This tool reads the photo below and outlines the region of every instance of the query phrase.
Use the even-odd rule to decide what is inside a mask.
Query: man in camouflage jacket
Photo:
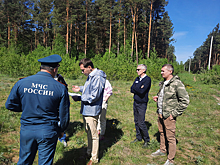
[[[176,140],[175,136],[176,122],[176,117],[182,115],[183,112],[187,107],[189,103],[189,97],[182,82],[180,80],[178,76],[173,76],[174,69],[172,65],[170,64],[167,64],[163,65],[161,70],[161,74],[164,79],[164,80],[161,84],[161,86],[157,96],[154,96],[153,99],[157,103],[158,123],[158,127],[160,135],[160,149],[153,153],[152,152],[152,156],[161,156],[166,155],[167,150],[166,149],[166,144],[165,139],[167,139],[169,148],[168,147],[169,152],[167,162],[163,165],[172,165],[173,163],[176,151]]]

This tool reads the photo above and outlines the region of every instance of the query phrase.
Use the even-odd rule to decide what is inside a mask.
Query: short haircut
[[[54,69],[54,67],[44,66],[46,65],[41,65],[40,67],[40,71],[42,69],[46,70],[50,72]],[[55,68],[56,68],[56,67],[55,66]]]
[[[82,59],[79,63],[79,67],[82,63],[84,67],[87,68],[88,66],[92,66],[90,67],[94,68],[94,66],[92,62],[89,58],[86,58]]]
[[[162,67],[162,68],[165,67],[168,69],[166,70],[172,71],[172,75],[174,72],[174,67],[170,64],[164,64]]]
[[[144,69],[145,69],[144,73],[146,73],[147,69],[147,66],[144,64],[140,64],[137,66],[141,66],[143,70]]]

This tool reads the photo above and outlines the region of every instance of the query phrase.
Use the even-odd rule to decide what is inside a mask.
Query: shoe
[[[65,148],[66,146],[67,148],[67,142],[66,141],[62,141],[62,142]]]
[[[67,142],[64,140],[60,140],[60,142],[65,146],[63,147],[67,147]]]
[[[167,160],[164,165],[174,165],[174,163],[173,163],[167,159]]]
[[[151,154],[151,156],[165,156],[166,154],[160,151],[160,149],[157,150],[157,151]]]
[[[92,165],[93,164],[92,160],[90,160],[87,165]]]
[[[133,141],[129,143],[134,143],[142,141],[140,140],[136,139]]]
[[[104,140],[104,136],[102,135],[100,135],[99,140],[100,141]]]
[[[148,142],[144,142],[143,146],[141,147],[143,148],[147,148],[148,146]]]

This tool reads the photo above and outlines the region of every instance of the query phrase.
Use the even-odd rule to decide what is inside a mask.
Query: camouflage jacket
[[[174,117],[180,116],[187,107],[189,103],[189,97],[184,85],[183,84],[180,80],[180,79],[177,75],[175,76],[174,76],[164,88],[164,93],[162,105],[163,116],[165,119],[169,117],[170,115],[170,114]],[[159,95],[161,90],[164,82],[162,82],[160,89],[157,95],[158,97]],[[158,113],[158,108],[157,111]]]

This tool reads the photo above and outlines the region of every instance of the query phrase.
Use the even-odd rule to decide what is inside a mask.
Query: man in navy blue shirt
[[[137,70],[136,70],[139,77],[136,78],[132,86],[131,87],[131,93],[134,93],[134,100],[133,107],[134,119],[136,131],[136,139],[130,143],[136,143],[136,142],[144,140],[143,148],[145,148],[147,147],[150,140],[147,127],[145,123],[145,115],[147,107],[148,99],[148,95],[151,85],[151,78],[146,75],[147,67],[146,65],[142,64],[141,64],[137,66]]]
[[[22,112],[20,120],[21,124],[20,133],[20,145],[19,160],[17,165],[33,164],[34,158],[38,149],[38,165],[52,165],[58,137],[67,127],[69,123],[69,108],[70,104],[69,99],[67,88],[62,84],[54,79],[55,75],[57,72],[59,65],[62,59],[59,55],[52,55],[38,60],[41,64],[41,71],[36,74],[22,79],[17,82],[12,89],[8,98],[5,104],[6,108],[12,111],[17,112]]]

